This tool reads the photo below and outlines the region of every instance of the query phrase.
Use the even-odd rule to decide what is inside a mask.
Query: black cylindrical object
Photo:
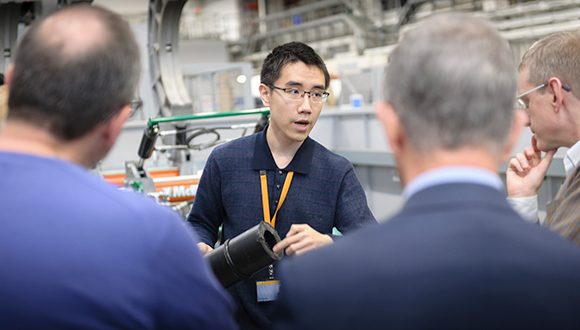
[[[185,125],[175,125],[176,133],[177,131],[175,138],[175,144],[178,145],[186,145],[188,144],[186,134],[186,130],[187,126]]]
[[[280,242],[280,237],[274,228],[263,220],[260,224],[231,239],[226,240],[222,245],[205,255],[210,264],[211,268],[222,285],[226,288],[244,279],[248,278],[261,269],[282,258],[284,251],[279,251],[275,253],[272,249],[276,243]]]
[[[145,128],[140,145],[138,151],[138,155],[143,159],[148,159],[151,155],[154,149],[156,139],[159,133],[159,129],[156,125],[151,128]]]
[[[265,127],[269,122],[269,115],[262,115],[262,117],[258,120],[254,133],[257,133],[263,131]]]

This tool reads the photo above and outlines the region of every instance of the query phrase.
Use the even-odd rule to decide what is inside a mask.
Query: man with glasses
[[[517,101],[521,108],[526,111],[526,126],[529,126],[533,134],[531,145],[510,161],[506,175],[510,204],[526,219],[532,222],[539,222],[544,226],[557,232],[580,245],[580,167],[576,166],[580,163],[580,101],[577,96],[580,90],[580,32],[563,32],[551,35],[535,43],[524,55],[519,66],[520,71]],[[553,201],[547,205],[545,219],[538,219],[537,193],[555,153],[560,146],[569,148],[565,155],[564,162],[567,178]]]
[[[355,174],[353,167],[345,158],[331,152],[309,137],[328,96],[330,77],[324,62],[312,48],[301,42],[292,42],[277,47],[267,56],[261,70],[261,83],[259,90],[263,104],[270,108],[270,122],[262,132],[230,142],[214,149],[208,159],[201,178],[192,210],[188,218],[201,240],[200,249],[205,253],[210,251],[218,239],[218,228],[223,225],[222,242],[238,235],[262,221],[270,222],[284,239],[274,247],[274,251],[284,250],[289,255],[300,255],[306,252],[333,243],[332,233],[333,227],[346,234],[360,226],[377,223],[367,205],[365,194]],[[238,304],[238,322],[242,329],[270,329],[271,303],[277,296],[258,294],[258,286],[265,281],[272,282],[277,278],[277,265],[272,265],[228,289]]]
[[[0,287],[0,329],[236,329],[233,302],[216,280],[200,254],[195,236],[177,213],[141,195],[120,190],[88,172],[112,147],[133,107],[140,106],[139,100],[132,102],[139,80],[141,68],[138,45],[129,25],[119,16],[105,9],[86,5],[76,5],[50,14],[30,24],[20,42],[13,66],[8,69],[6,79],[9,92],[9,111],[6,123],[0,133]]]

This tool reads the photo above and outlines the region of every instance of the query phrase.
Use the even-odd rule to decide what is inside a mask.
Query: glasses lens
[[[134,112],[138,110],[142,107],[143,103],[141,99],[139,98],[135,99],[134,98],[131,102],[131,107],[133,112]]]
[[[285,95],[287,99],[294,100],[299,100],[301,99],[304,92],[300,90],[291,88],[293,89],[286,89],[285,91]]]
[[[328,97],[329,93],[324,92],[320,91],[316,91],[306,92],[298,89],[291,88],[284,89],[284,94],[285,98],[290,100],[297,101],[301,100],[307,92],[309,94],[309,98],[312,103],[322,103],[326,101]]]
[[[525,103],[522,99],[517,99],[517,102],[519,106],[522,110],[527,110],[527,107]]]
[[[323,103],[324,93],[320,91],[311,91],[310,94],[310,98],[312,102],[317,103]]]

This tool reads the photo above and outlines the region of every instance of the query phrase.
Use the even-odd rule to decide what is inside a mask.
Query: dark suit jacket
[[[275,329],[576,329],[580,329],[580,249],[560,236],[541,227],[527,223],[516,214],[507,203],[503,194],[489,187],[472,184],[446,184],[425,189],[412,196],[399,214],[381,226],[358,231],[328,247],[283,262],[279,269],[282,285],[276,309]]]

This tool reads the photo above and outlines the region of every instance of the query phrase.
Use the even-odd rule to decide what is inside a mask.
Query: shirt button
[[[278,190],[282,187],[280,185],[276,185],[276,187]]]
[[[283,174],[283,171],[281,170],[280,169],[278,173],[281,175]]]
[[[275,205],[278,205],[279,201],[276,200],[275,203]]]

